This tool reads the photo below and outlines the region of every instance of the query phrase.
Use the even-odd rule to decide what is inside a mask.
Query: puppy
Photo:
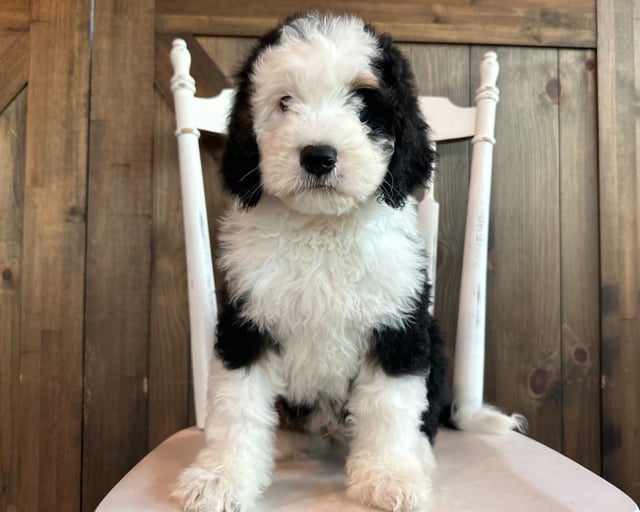
[[[413,192],[428,181],[435,156],[428,139],[428,127],[419,110],[413,76],[408,63],[387,35],[381,35],[356,17],[324,16],[314,12],[294,17],[260,39],[239,74],[239,84],[229,123],[229,139],[221,171],[226,187],[236,198],[236,205],[221,223],[219,265],[226,275],[226,291],[218,323],[214,358],[210,377],[206,445],[190,468],[182,473],[174,494],[186,511],[242,511],[250,509],[270,481],[275,455],[274,432],[281,412],[292,422],[314,432],[342,432],[348,437],[350,450],[346,464],[348,496],[360,503],[386,510],[411,510],[428,502],[434,460],[431,447],[443,405],[446,365],[440,333],[429,313],[429,282],[427,256],[420,236]]]

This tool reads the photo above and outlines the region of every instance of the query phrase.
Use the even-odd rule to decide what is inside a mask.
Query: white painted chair
[[[200,129],[224,134],[233,92],[227,89],[213,99],[195,98],[195,82],[189,75],[190,57],[183,40],[175,40],[171,56],[175,73],[172,82],[176,111],[187,254],[192,356],[197,426],[180,431],[158,446],[117,484],[98,507],[98,512],[175,512],[179,509],[168,497],[179,471],[188,466],[205,442],[200,428],[204,424],[207,366],[212,353],[216,313],[215,291],[198,141]],[[637,512],[638,508],[626,495],[601,478],[560,454],[520,434],[486,435],[441,429],[436,439],[435,452],[438,465],[434,480],[435,502],[431,512],[488,512],[520,510],[531,512],[569,511],[600,511]],[[437,141],[472,138],[473,147],[471,176],[459,314],[457,347],[454,364],[454,395],[459,419],[471,418],[481,408],[483,392],[486,264],[494,125],[498,91],[495,86],[498,73],[496,54],[488,52],[481,63],[481,83],[476,95],[476,107],[459,108],[444,98],[422,97],[420,103]],[[369,510],[347,500],[344,494],[344,471],[340,453],[333,453],[324,458],[288,461],[277,464],[272,484],[258,506],[258,510],[355,512]],[[435,278],[438,206],[434,199],[432,187],[418,207],[426,243],[431,250],[432,274]]]

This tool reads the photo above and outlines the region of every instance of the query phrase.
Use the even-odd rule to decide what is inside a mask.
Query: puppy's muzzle
[[[335,168],[337,160],[337,151],[332,147],[328,145],[308,145],[303,148],[300,153],[300,163],[303,169],[309,173],[317,177],[323,176],[331,172]]]

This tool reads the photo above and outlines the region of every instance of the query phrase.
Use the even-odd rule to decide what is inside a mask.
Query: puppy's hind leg
[[[209,386],[209,409],[205,425],[206,444],[190,467],[184,470],[172,495],[180,504],[185,512],[241,512],[250,509],[263,490],[269,485],[274,462],[274,429],[277,423],[277,414],[273,405],[275,394],[266,371],[259,365],[229,371],[217,359],[213,366]]]

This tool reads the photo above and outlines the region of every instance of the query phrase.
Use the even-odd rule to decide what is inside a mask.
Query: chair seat
[[[438,434],[435,445],[437,468],[434,480],[434,505],[429,512],[490,512],[520,510],[530,512],[572,511],[594,511],[638,512],[638,508],[625,494],[601,478],[562,455],[520,434],[484,435],[442,429]],[[98,507],[97,512],[178,512],[178,507],[167,497],[179,472],[191,462],[205,442],[202,431],[191,427],[176,433],[152,451],[115,486]],[[344,492],[344,461],[338,451],[321,459],[290,460],[278,462],[272,484],[257,507],[259,511],[287,511],[316,512],[325,511],[362,512],[371,510],[348,501]]]

